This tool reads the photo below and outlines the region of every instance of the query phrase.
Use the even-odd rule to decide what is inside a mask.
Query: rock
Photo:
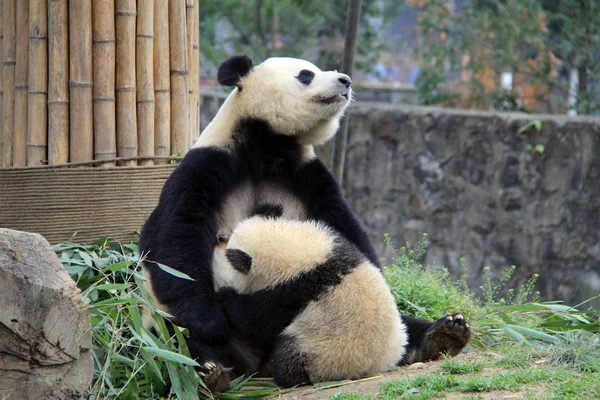
[[[91,382],[93,375],[93,360],[91,352],[91,331],[89,316],[79,290],[66,271],[47,241],[41,235],[0,228],[0,317],[0,398],[19,399],[52,399],[56,400],[81,399]]]

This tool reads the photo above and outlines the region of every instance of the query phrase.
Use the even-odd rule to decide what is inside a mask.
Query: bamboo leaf
[[[198,367],[201,366],[197,362],[188,357],[168,350],[161,349],[155,348],[145,347],[140,350],[142,351],[146,351],[164,360],[171,361],[176,363]]]
[[[160,263],[156,263],[157,266],[162,270],[174,276],[184,279],[193,281],[195,280],[188,275],[184,273],[173,268],[167,266]]]

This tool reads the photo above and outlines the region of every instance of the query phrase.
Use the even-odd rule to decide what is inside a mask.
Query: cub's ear
[[[226,249],[226,256],[229,261],[233,267],[233,268],[243,274],[247,274],[250,270],[252,263],[252,257],[243,251],[238,249]]]
[[[223,62],[219,67],[217,76],[219,84],[226,86],[238,86],[241,79],[249,73],[253,66],[251,59],[245,55],[234,55]]]

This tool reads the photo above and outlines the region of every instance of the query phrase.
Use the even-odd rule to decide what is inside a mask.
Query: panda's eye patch
[[[312,81],[315,75],[312,71],[308,70],[302,70],[296,78],[300,82],[305,85],[309,85]]]

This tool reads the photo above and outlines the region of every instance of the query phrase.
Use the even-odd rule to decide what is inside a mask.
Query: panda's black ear
[[[250,271],[252,263],[252,257],[243,251],[238,249],[226,249],[226,256],[229,261],[233,267],[235,269],[241,273],[246,275]]]
[[[223,62],[219,67],[217,76],[219,84],[226,86],[237,86],[242,78],[246,76],[249,73],[253,66],[251,59],[245,55],[234,55]]]

